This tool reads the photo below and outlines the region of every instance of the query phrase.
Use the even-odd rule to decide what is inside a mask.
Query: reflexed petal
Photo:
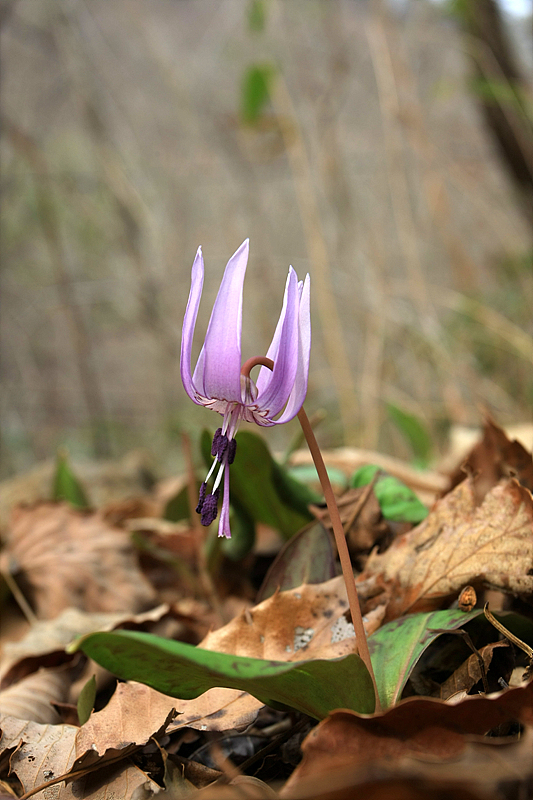
[[[276,363],[280,340],[287,308],[287,299],[290,277],[290,270],[286,282],[283,299],[282,308],[272,341],[268,350],[266,356]],[[263,365],[260,369],[256,383],[256,387],[259,395],[266,390],[272,379],[273,375],[273,371]]]
[[[248,259],[248,240],[245,241],[228,262],[212,312],[203,348],[192,381],[196,382],[200,369],[203,373],[203,388],[206,397],[239,402],[241,398],[240,379],[241,354],[242,300],[243,283]]]
[[[182,333],[180,363],[180,368],[183,385],[188,395],[194,402],[198,402],[195,390],[194,381],[191,377],[191,355],[194,331],[203,287],[204,271],[204,266],[201,248],[199,246],[193,265],[191,275],[191,287],[183,324]]]
[[[257,405],[263,411],[267,411],[269,419],[275,416],[286,404],[294,384],[298,361],[299,294],[297,276],[291,267],[287,284],[285,312],[271,380],[266,388],[257,398]]]
[[[305,399],[307,388],[309,368],[311,339],[310,304],[310,282],[309,275],[307,275],[302,288],[299,305],[298,361],[295,382],[287,404],[279,419],[275,420],[276,424],[287,422],[293,418],[299,411]]]

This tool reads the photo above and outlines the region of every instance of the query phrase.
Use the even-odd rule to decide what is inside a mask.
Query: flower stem
[[[356,638],[356,649],[369,672],[374,686],[375,698],[375,711],[381,710],[376,681],[372,665],[362,617],[356,585],[343,526],[331,484],[319,446],[303,406],[298,413],[298,418],[314,462],[323,491],[330,517],[347,592],[350,610]]]
[[[381,707],[374,673],[369,652],[354,575],[343,526],[331,484],[319,446],[306,413],[302,406],[297,415],[315,465],[323,491],[330,517],[347,592],[350,611],[356,637],[355,648],[365,665],[371,677],[374,686],[375,698],[375,710],[380,711]],[[241,374],[248,378],[252,368],[260,365],[272,370],[275,363],[268,357],[259,356],[248,359],[241,368]]]

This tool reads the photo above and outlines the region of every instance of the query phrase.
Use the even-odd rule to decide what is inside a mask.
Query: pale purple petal
[[[276,424],[288,422],[298,413],[305,399],[307,388],[309,368],[311,339],[310,306],[310,280],[308,274],[304,282],[300,297],[299,307],[298,364],[293,388],[286,406],[279,419],[275,420]]]
[[[229,488],[229,465],[226,465],[224,472],[223,500],[219,523],[218,536],[221,537],[231,538],[231,533],[229,519],[230,493]]]
[[[272,373],[272,378],[268,385],[262,393],[258,395],[257,404],[262,411],[267,411],[269,420],[280,412],[287,402],[294,384],[298,362],[299,293],[297,276],[294,270],[290,267],[287,285],[285,310],[284,317]]]
[[[222,400],[241,402],[240,378],[241,358],[242,296],[244,278],[247,264],[249,244],[247,239],[228,262],[212,312],[202,352],[199,360],[203,373],[203,388],[206,397]],[[192,380],[197,381],[198,365]]]
[[[276,363],[280,340],[287,309],[287,299],[290,277],[290,270],[286,282],[281,312],[274,334],[272,341],[268,350],[266,356]],[[256,387],[259,395],[266,390],[271,381],[274,373],[267,367],[261,366],[256,383]]]
[[[182,333],[180,363],[181,376],[184,387],[188,395],[194,402],[198,402],[195,388],[194,381],[191,377],[191,355],[194,332],[202,291],[204,275],[204,267],[201,247],[199,247],[193,264],[191,275],[191,287],[183,324]]]

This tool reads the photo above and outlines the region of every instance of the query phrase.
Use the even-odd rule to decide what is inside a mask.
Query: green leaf
[[[354,654],[335,660],[314,660],[294,662],[270,661],[210,651],[181,642],[161,638],[150,634],[123,630],[85,635],[70,646],[69,651],[82,650],[86,655],[122,679],[139,681],[167,695],[191,700],[213,687],[226,687],[248,692],[265,704],[292,708],[321,720],[334,708],[347,708],[362,713],[372,713],[374,706],[373,685],[368,672],[359,656]]]
[[[242,431],[236,435],[237,447],[235,461],[231,466],[230,491],[231,502],[254,522],[261,522],[279,531],[287,539],[313,519],[307,507],[309,503],[316,502],[316,495],[289,475],[285,469],[274,460],[262,438],[253,433]],[[212,464],[211,449],[212,436],[205,430],[201,438],[201,450],[207,465]]]
[[[163,518],[171,522],[177,522],[181,520],[190,518],[190,514],[187,487],[186,485],[166,503],[163,513]],[[199,490],[199,483],[196,488]]]
[[[245,124],[255,124],[259,119],[270,96],[270,86],[275,73],[274,67],[270,64],[254,65],[247,68],[244,74],[241,89],[241,115],[242,119]]]
[[[413,491],[398,479],[382,471],[378,465],[365,465],[356,471],[351,480],[351,484],[355,489],[370,484],[377,473],[378,477],[373,487],[383,515],[387,519],[399,522],[410,522],[416,525],[426,518],[428,511],[427,507],[421,502]]]
[[[336,554],[332,544],[331,536],[321,523],[315,522],[307,526],[288,541],[279,553],[269,569],[256,599],[257,604],[261,602],[274,594],[277,590],[285,591],[307,583],[319,583],[324,582],[336,576]]]
[[[90,507],[86,494],[81,484],[73,473],[69,463],[66,451],[60,449],[57,454],[56,463],[56,470],[53,478],[52,495],[53,500],[58,501],[62,500],[66,501],[76,508],[85,509]]]
[[[79,724],[82,725],[88,721],[94,708],[96,693],[96,676],[94,674],[84,685],[79,694],[77,705],[77,709]]]
[[[393,404],[387,404],[387,410],[390,418],[408,442],[412,449],[415,460],[422,466],[427,464],[430,458],[432,450],[432,443],[431,438],[426,428],[420,420],[415,416],[406,412]]]
[[[482,610],[478,609],[465,613],[458,609],[452,609],[423,614],[412,614],[389,622],[368,638],[368,643],[380,698],[383,708],[390,707],[401,699],[401,694],[417,662],[428,647],[443,633],[467,626],[469,622],[477,626],[490,624],[485,619]],[[533,637],[533,623],[517,614],[508,614],[504,613],[495,616],[519,638],[525,639]],[[498,638],[496,633],[489,641]]]
[[[221,549],[223,554],[233,561],[239,561],[252,551],[255,543],[256,535],[254,520],[234,501],[233,504],[233,512],[231,520],[231,530],[232,534],[231,538],[227,539],[223,537],[221,544]]]
[[[301,464],[288,467],[289,475],[302,483],[306,484],[313,483],[319,483],[318,473],[314,464]],[[345,473],[341,470],[337,468],[329,466],[326,470],[331,483],[344,491],[347,487],[347,479]],[[314,503],[322,502],[318,495]]]
[[[266,7],[265,0],[251,0],[248,6],[247,14],[248,18],[248,28],[255,33],[259,33],[264,30],[266,21]]]

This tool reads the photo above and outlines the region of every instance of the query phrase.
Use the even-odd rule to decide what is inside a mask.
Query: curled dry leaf
[[[155,593],[138,568],[136,556],[127,533],[108,524],[99,512],[87,513],[77,511],[65,504],[41,503],[31,507],[18,507],[14,509],[3,552],[0,557],[0,570],[20,573],[30,592],[38,617],[54,618],[66,607],[80,608],[86,611],[123,612],[138,612],[155,604]]]
[[[505,432],[491,419],[487,418],[484,424],[483,437],[472,449],[465,460],[454,472],[451,478],[451,484],[452,488],[462,482],[466,473],[475,479],[473,487],[477,505],[481,503],[486,494],[503,478],[513,476],[525,487],[533,492],[533,457],[518,440],[511,441]]]
[[[279,796],[285,800],[353,800],[358,797],[367,800],[482,800],[529,797],[533,770],[531,751],[533,744],[533,730],[527,729],[520,740],[484,739],[466,737],[460,755],[437,759],[422,754],[405,754],[393,759],[368,759],[365,764],[338,769],[330,773],[304,779],[294,787],[283,788]]]
[[[146,612],[136,615],[120,613],[87,613],[75,608],[65,609],[59,616],[52,620],[39,620],[32,625],[25,636],[19,641],[5,643],[2,648],[2,658],[0,662],[0,675],[2,688],[26,676],[42,666],[48,666],[47,661],[71,660],[70,656],[61,656],[66,646],[78,636],[97,631],[112,630],[125,624],[141,625],[147,622],[157,622],[170,611],[170,607],[165,603]]]
[[[463,692],[468,693],[476,683],[483,680],[480,658],[481,659],[486,677],[491,665],[493,659],[494,651],[503,648],[509,649],[509,645],[507,641],[496,641],[485,646],[480,649],[477,654],[474,653],[441,684],[440,689],[440,698],[444,700],[452,697],[458,693]],[[512,669],[509,669],[503,677],[508,683]]]
[[[518,594],[530,594],[533,590],[533,500],[530,492],[513,479],[504,480],[490,490],[480,506],[477,505],[474,485],[471,479],[467,479],[437,503],[424,521],[413,530],[396,540],[383,555],[374,554],[370,557],[362,579],[373,576],[386,587],[387,608],[386,621],[410,612],[432,610],[457,593],[467,583],[483,582],[491,587]]]
[[[5,689],[0,692],[0,706],[3,714],[22,720],[30,720],[45,724],[56,724],[61,722],[60,716],[51,704],[67,702],[70,685],[69,670],[65,666],[58,669],[41,669]]]
[[[360,779],[362,770],[375,764],[387,764],[391,766],[403,758],[418,759],[425,761],[444,761],[449,771],[450,763],[462,759],[468,742],[467,736],[479,736],[511,720],[519,720],[531,729],[533,722],[533,682],[524,687],[508,690],[489,697],[472,697],[456,705],[450,705],[438,700],[412,698],[402,701],[385,713],[364,717],[348,711],[334,711],[314,728],[303,742],[303,760],[292,775],[281,794],[282,798],[303,797],[316,781],[325,776],[331,781],[338,778],[342,781]],[[494,750],[487,760],[493,757]]]

